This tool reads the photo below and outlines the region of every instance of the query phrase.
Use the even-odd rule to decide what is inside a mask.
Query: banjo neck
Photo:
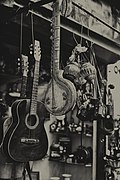
[[[53,33],[52,38],[52,42],[51,57],[51,68],[52,74],[54,78],[59,74],[60,67],[59,67],[60,51],[60,9],[59,11],[60,7],[60,3],[59,0],[57,0],[56,3],[53,4],[53,10],[52,25],[52,31]]]

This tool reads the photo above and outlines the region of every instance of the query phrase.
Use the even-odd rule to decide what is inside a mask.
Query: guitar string
[[[51,46],[52,44],[51,49],[51,76],[52,90],[52,95],[51,93],[52,99],[52,110],[53,108],[54,103],[53,105],[54,92],[54,88],[53,75],[54,75],[53,68],[53,62],[54,56],[53,58],[54,54],[54,51],[53,53],[54,47],[53,49],[54,45],[54,27],[53,29],[54,25],[54,20],[55,22],[54,17],[55,19],[54,15],[54,11],[52,17],[52,33]]]

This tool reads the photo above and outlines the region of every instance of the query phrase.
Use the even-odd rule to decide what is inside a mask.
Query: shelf
[[[81,135],[81,133],[71,132],[51,132],[50,130],[50,133],[57,135]],[[87,134],[83,133],[83,135],[88,137],[92,137],[92,134]]]
[[[62,163],[70,165],[76,165],[88,167],[92,167],[92,164],[88,164],[78,163],[70,163],[69,161],[69,163],[62,160],[58,160],[51,158],[53,159],[49,158],[49,161],[54,161],[55,162]]]

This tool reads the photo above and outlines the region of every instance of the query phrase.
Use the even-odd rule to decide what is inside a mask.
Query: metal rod
[[[96,117],[93,121],[93,142],[92,143],[93,147],[92,145],[93,150],[93,154],[92,165],[92,180],[96,180],[97,178],[97,120]],[[94,92],[93,95],[96,100],[97,98],[97,86],[96,81],[97,83],[97,76],[93,81],[94,88]]]
[[[92,180],[96,180],[97,174],[97,120],[94,120],[93,123],[93,154],[92,169]]]
[[[82,6],[75,2],[72,2],[73,5],[77,7],[91,16],[96,19],[103,24],[111,29],[119,34],[120,34],[120,31],[110,25],[96,16],[87,10],[82,7]]]

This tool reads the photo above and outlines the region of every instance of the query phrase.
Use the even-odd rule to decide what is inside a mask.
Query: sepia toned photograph
[[[120,180],[120,80],[120,4],[119,0],[0,0],[0,180]]]

